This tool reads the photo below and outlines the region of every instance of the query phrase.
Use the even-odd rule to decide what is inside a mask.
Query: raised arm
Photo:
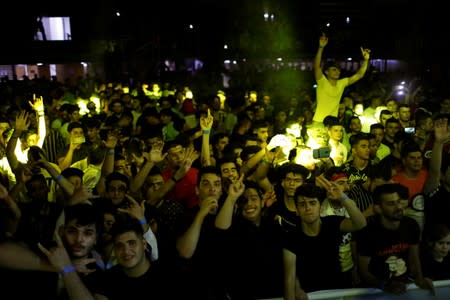
[[[202,166],[210,166],[211,164],[210,136],[211,130],[213,123],[213,117],[210,112],[210,109],[208,109],[208,113],[206,117],[205,116],[201,116],[200,120],[200,124],[202,131],[202,143],[201,162]]]
[[[319,40],[319,47],[318,47],[316,55],[314,59],[314,72],[315,80],[318,81],[324,76],[321,67],[321,63],[323,51],[325,47],[328,43],[328,38],[325,34],[323,32]]]
[[[6,154],[8,162],[10,166],[14,173],[16,169],[19,165],[19,161],[18,160],[15,152],[18,144],[18,141],[23,132],[29,128],[30,122],[28,118],[28,113],[25,111],[21,111],[16,117],[14,127],[14,131],[9,140],[7,144],[6,150]]]
[[[200,237],[201,228],[203,224],[204,219],[209,213],[209,211],[218,205],[218,200],[214,197],[209,197],[200,201],[200,208],[195,216],[193,221],[183,235],[178,237],[176,243],[176,247],[178,252],[181,257],[187,259],[191,258],[194,254]]]
[[[356,73],[353,76],[349,77],[348,85],[349,85],[353,84],[359,80],[364,76],[366,72],[368,67],[368,63],[370,58],[370,54],[371,50],[366,48],[360,47],[363,58],[363,60],[360,67]]]
[[[356,203],[340,190],[336,183],[328,181],[323,175],[316,177],[318,185],[323,187],[336,199],[341,199],[341,203],[348,213],[350,218],[346,218],[341,222],[340,227],[341,232],[353,232],[361,229],[365,227],[367,223],[366,219],[363,214],[356,205]]]
[[[432,150],[432,156],[430,160],[429,174],[428,175],[424,185],[424,193],[428,194],[436,190],[439,185],[441,177],[441,168],[443,147],[446,142],[450,141],[450,129],[448,125],[448,119],[437,119],[434,124],[434,135],[435,139]]]
[[[46,136],[45,112],[44,108],[44,104],[42,96],[37,98],[36,98],[34,94],[33,95],[33,102],[29,101],[30,106],[31,106],[36,113],[37,114],[38,124],[38,139],[37,146],[42,147]]]
[[[245,186],[243,183],[244,176],[242,174],[239,179],[232,183],[231,183],[228,191],[228,195],[216,217],[215,222],[215,226],[220,229],[225,229],[223,230],[229,229],[232,224],[234,209],[236,202],[243,192],[244,192]]]

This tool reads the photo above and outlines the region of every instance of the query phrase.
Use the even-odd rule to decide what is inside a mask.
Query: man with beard
[[[105,269],[105,264],[100,254],[95,249],[100,230],[99,222],[100,218],[97,210],[91,204],[77,204],[65,207],[65,223],[62,232],[62,240],[71,260],[72,264],[78,273],[81,279],[88,289],[91,290],[98,284],[98,273]],[[62,281],[62,275],[59,279]],[[62,282],[58,286],[61,287]]]
[[[406,292],[407,284],[414,282],[418,287],[428,289],[433,289],[433,284],[431,280],[423,277],[420,264],[419,253],[420,229],[418,223],[414,220],[404,215],[404,206],[402,197],[407,193],[407,188],[398,183],[382,184],[374,189],[374,209],[377,215],[376,219],[357,234],[357,249],[359,256],[359,268],[361,276],[365,286],[379,288],[389,293],[400,294]]]

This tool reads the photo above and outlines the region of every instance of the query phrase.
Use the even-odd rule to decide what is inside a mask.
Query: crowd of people
[[[407,293],[408,283],[434,292],[433,281],[450,279],[450,167],[450,98],[442,98],[438,110],[414,100],[415,95],[400,99],[383,90],[357,92],[353,89],[364,77],[370,63],[371,50],[361,47],[362,63],[354,74],[341,77],[341,66],[334,62],[323,63],[322,56],[329,38],[322,34],[314,61],[315,93],[301,91],[288,99],[274,101],[269,91],[248,90],[243,94],[229,94],[223,89],[204,99],[196,99],[190,87],[175,87],[162,83],[126,85],[122,83],[98,83],[89,88],[86,84],[74,93],[63,84],[28,83],[20,88],[18,83],[3,81],[0,120],[0,271],[5,279],[3,293],[19,299],[38,297],[45,299],[129,299],[140,297],[155,299],[308,299],[308,293],[321,290],[371,287],[395,294]]]

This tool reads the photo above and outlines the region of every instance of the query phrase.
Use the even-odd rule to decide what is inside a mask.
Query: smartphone
[[[415,127],[407,127],[403,129],[405,130],[404,131],[409,134],[414,134],[415,132]]]
[[[331,151],[330,147],[321,147],[323,148],[313,149],[313,158],[315,159],[326,158],[330,157],[330,153]]]
[[[73,138],[73,143],[76,144],[81,144],[85,142],[85,137],[81,136],[83,137],[77,137]]]

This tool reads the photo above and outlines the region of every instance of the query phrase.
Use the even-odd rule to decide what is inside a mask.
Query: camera
[[[321,147],[323,148],[313,149],[313,158],[316,159],[324,158],[328,158],[330,157],[330,153],[331,151],[330,147]]]

